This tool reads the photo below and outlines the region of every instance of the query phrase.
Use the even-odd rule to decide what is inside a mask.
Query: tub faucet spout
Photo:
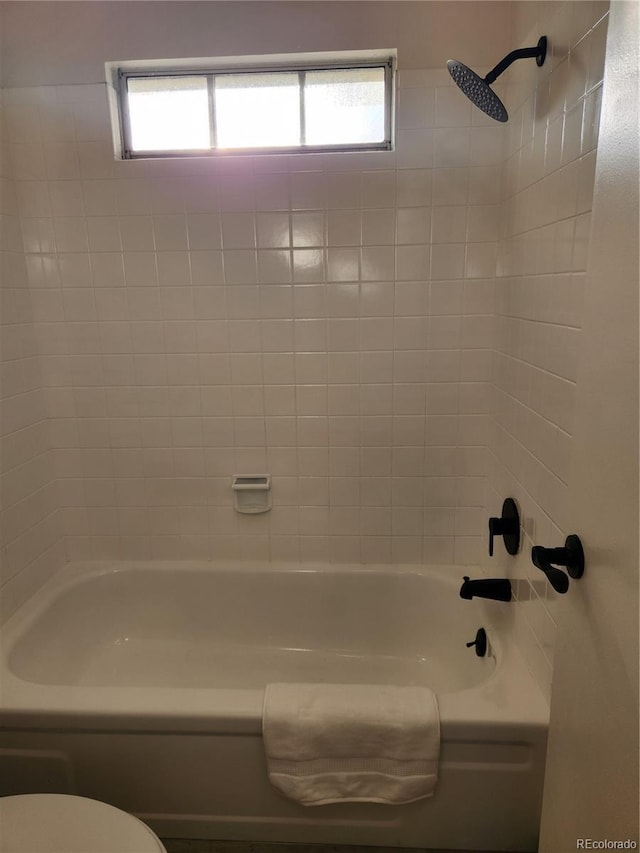
[[[486,579],[470,580],[469,576],[464,576],[464,581],[460,590],[460,597],[464,599],[470,600],[474,597],[482,598],[500,601],[510,601],[512,597],[512,591],[510,579]]]

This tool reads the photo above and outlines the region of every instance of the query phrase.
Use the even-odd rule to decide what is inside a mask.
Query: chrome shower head
[[[461,91],[480,109],[496,121],[503,122],[508,121],[508,113],[501,100],[491,88],[490,84],[512,64],[515,60],[525,58],[535,58],[538,66],[543,66],[546,57],[547,43],[547,36],[542,36],[535,47],[516,50],[508,54],[486,77],[482,78],[466,66],[456,60],[448,60],[447,67],[452,78]]]
[[[486,81],[466,66],[456,60],[448,60],[447,66],[453,80],[461,90],[478,108],[497,121],[508,122],[508,113],[499,97],[495,94]]]

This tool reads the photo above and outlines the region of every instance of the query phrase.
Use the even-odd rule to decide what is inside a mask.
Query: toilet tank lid
[[[49,794],[28,794],[0,798],[0,822],[2,833],[1,853],[166,853],[164,846],[150,828],[137,818],[119,809],[96,800],[71,795]]]

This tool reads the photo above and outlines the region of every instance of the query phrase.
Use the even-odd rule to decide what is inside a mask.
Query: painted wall
[[[476,66],[490,66],[508,50],[510,6],[498,0],[487,0],[480,6],[472,0],[457,2],[366,2],[317,2],[310,0],[283,2],[223,2],[188,2],[125,2],[33,2],[28,5],[10,0],[2,3],[7,32],[11,34],[3,48],[4,79],[7,86],[23,86],[104,82],[104,61],[201,56],[218,56],[292,52],[398,48],[402,69],[443,68],[452,48]]]

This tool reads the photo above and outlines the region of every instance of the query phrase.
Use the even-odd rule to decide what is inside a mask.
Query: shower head
[[[508,113],[502,102],[486,81],[466,66],[456,60],[448,60],[447,65],[450,74],[456,84],[461,90],[478,108],[497,121],[508,122]]]
[[[516,50],[510,53],[483,78],[463,64],[456,60],[448,60],[447,67],[452,78],[461,91],[480,109],[496,121],[503,122],[508,121],[508,113],[501,100],[493,91],[490,86],[515,60],[525,58],[535,58],[538,66],[542,66],[546,58],[547,42],[546,36],[542,36],[535,47]]]

